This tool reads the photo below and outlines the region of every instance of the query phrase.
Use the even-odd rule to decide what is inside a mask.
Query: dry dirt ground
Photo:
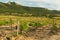
[[[16,39],[13,38],[12,40],[60,40],[60,32],[54,33],[49,33],[48,31],[42,32],[41,30],[38,34],[37,31],[33,32],[30,32],[25,35],[20,35],[15,38]]]
[[[6,30],[0,31],[0,40],[60,40],[60,30],[56,31],[52,31],[50,30],[51,26],[52,25],[48,25],[45,27],[44,25],[43,28],[41,27],[36,28],[38,29],[33,28],[29,28],[29,30],[23,35],[19,34],[18,36],[14,37],[15,36],[10,37],[8,36],[11,36],[11,30],[6,31],[8,30]],[[13,32],[15,31],[14,29]],[[46,29],[46,27],[47,27],[47,28]],[[7,37],[8,37],[8,38],[7,39]],[[9,39],[10,38],[12,39]]]

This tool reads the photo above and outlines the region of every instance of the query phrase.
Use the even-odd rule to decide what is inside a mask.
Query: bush
[[[43,25],[38,22],[36,22],[34,26],[39,27],[40,27],[41,25]]]
[[[0,21],[0,25],[3,25],[8,24],[8,21],[2,20],[4,21]]]
[[[53,30],[57,30],[58,26],[57,28],[57,24],[54,24],[52,28]]]
[[[30,26],[34,26],[34,22],[30,22],[29,25]]]
[[[11,23],[11,21],[9,20],[0,20],[0,25],[12,24]],[[12,22],[13,24],[13,21]]]
[[[42,24],[38,22],[31,22],[30,21],[29,26],[38,27],[42,26]]]
[[[25,22],[21,22],[20,25],[21,30],[23,31],[27,31],[28,27],[26,23]]]

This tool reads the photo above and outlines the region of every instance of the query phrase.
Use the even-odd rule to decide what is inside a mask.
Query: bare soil
[[[56,40],[60,40],[60,30],[55,31],[57,30],[53,31],[51,31],[51,25],[45,25],[47,26],[39,27],[36,29],[34,27],[30,27],[27,32],[23,34],[18,34],[20,35],[13,37],[15,36],[10,36],[14,34],[11,32],[16,32],[16,30],[14,29],[11,31],[10,29],[8,30],[5,29],[1,31],[0,29],[0,40]],[[8,37],[8,38],[7,39],[7,37]],[[10,38],[11,39],[9,39],[9,38]]]

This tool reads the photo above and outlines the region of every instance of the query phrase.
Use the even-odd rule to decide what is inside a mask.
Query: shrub
[[[31,22],[30,21],[29,26],[38,27],[42,26],[42,24],[38,22]]]
[[[0,20],[0,25],[4,25],[9,23],[6,23],[9,21],[3,21],[5,20],[1,21]]]
[[[52,28],[53,30],[57,30],[57,28],[58,28],[56,23],[55,23]]]
[[[20,22],[20,27],[22,31],[27,31],[28,27],[26,23],[24,22]]]
[[[9,20],[0,20],[0,25],[11,24],[11,21]],[[13,21],[12,22],[13,24]]]
[[[34,26],[39,27],[40,27],[41,25],[43,25],[38,22],[36,22]]]
[[[30,22],[29,25],[30,26],[34,26],[34,22]]]

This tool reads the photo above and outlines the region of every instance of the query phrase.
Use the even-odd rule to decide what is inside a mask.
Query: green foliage
[[[34,26],[34,22],[30,22],[29,25],[30,26]]]
[[[58,28],[56,23],[55,23],[52,28],[53,30],[57,30],[57,28]]]
[[[0,20],[0,25],[12,24],[15,22],[13,20],[9,21],[11,20]]]
[[[6,20],[1,20],[0,22],[0,26],[1,25],[9,24],[10,22]]]
[[[42,26],[43,25],[38,22],[37,23],[36,21],[35,26],[38,27]]]
[[[10,18],[8,21],[9,24],[13,24],[14,22],[15,21]]]
[[[38,22],[31,22],[30,21],[29,26],[38,27],[42,26],[42,24]]]
[[[28,27],[26,23],[24,22],[20,22],[20,27],[22,30],[23,31],[27,31]]]

